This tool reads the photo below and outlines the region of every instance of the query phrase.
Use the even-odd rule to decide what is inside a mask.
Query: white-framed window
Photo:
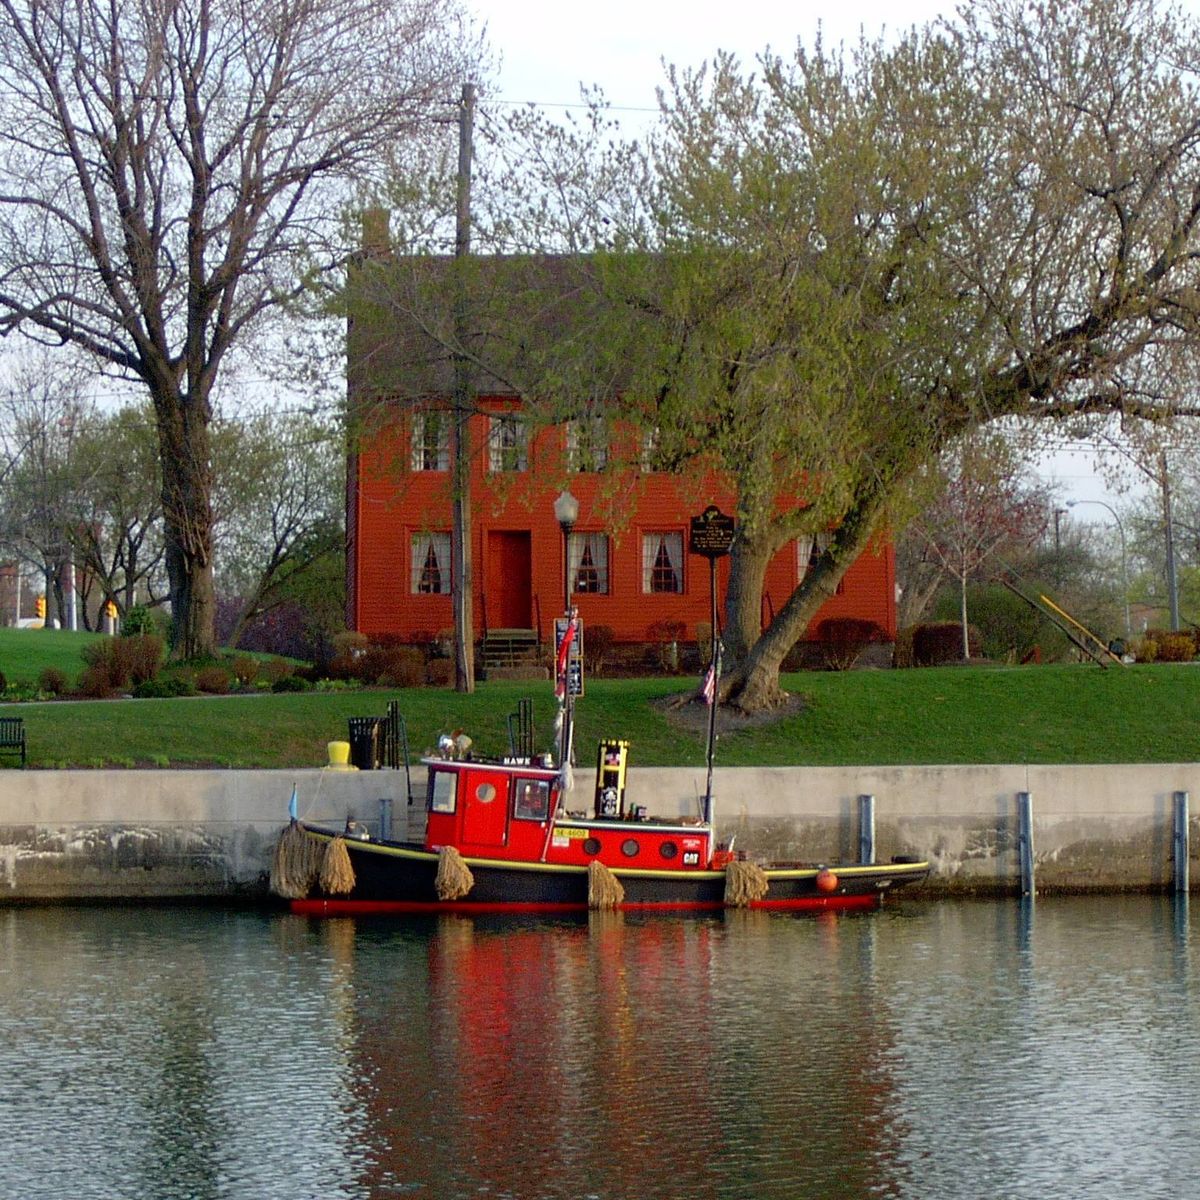
[[[449,533],[432,532],[413,534],[411,541],[411,593],[416,594],[449,594],[451,590],[451,539]]]
[[[642,534],[642,569],[644,593],[683,593],[683,535],[679,532],[653,532]]]
[[[573,533],[568,538],[570,584],[572,593],[591,594],[609,594],[609,537],[601,533]]]
[[[411,425],[412,432],[410,468],[415,471],[447,471],[449,467],[449,445],[450,413],[438,411],[413,413]]]
[[[509,414],[489,417],[489,469],[493,472],[525,471],[528,466],[528,438],[526,425],[519,417]]]
[[[602,417],[587,417],[568,421],[566,427],[567,466],[569,470],[580,472],[596,472],[604,470],[608,461],[608,433],[606,423]]]
[[[795,539],[796,559],[796,579],[798,583],[803,581],[819,552],[816,539],[811,535],[805,535]]]
[[[640,456],[641,466],[644,471],[653,471],[658,470],[661,436],[659,428],[653,427],[642,432]]]

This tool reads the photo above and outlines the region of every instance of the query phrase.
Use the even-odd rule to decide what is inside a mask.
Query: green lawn
[[[9,684],[35,684],[42,669],[51,666],[62,670],[71,681],[75,680],[83,669],[82,651],[85,646],[102,638],[103,634],[37,629],[20,629],[0,627],[0,668]]]
[[[784,685],[807,700],[803,712],[773,724],[722,735],[717,754],[718,765],[885,764],[1016,762],[1125,762],[1192,761],[1200,757],[1200,666],[1146,665],[1122,669],[1081,665],[1014,668],[957,668],[788,675]],[[439,733],[461,728],[472,736],[480,753],[502,753],[506,745],[506,718],[523,695],[533,697],[538,746],[550,746],[554,703],[549,683],[482,683],[470,698],[440,689],[240,696],[162,700],[42,703],[4,706],[3,713],[26,719],[31,766],[219,765],[245,767],[317,766],[326,762],[326,741],[346,738],[347,717],[384,714],[389,698],[399,699],[414,756],[433,746]],[[654,701],[695,686],[695,680],[670,679],[590,680],[579,706],[579,763],[590,764],[599,737],[627,737],[634,765],[702,765],[704,757],[703,735],[674,727]]]

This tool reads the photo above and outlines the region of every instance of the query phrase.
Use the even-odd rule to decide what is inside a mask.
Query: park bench
[[[22,718],[0,718],[0,752],[19,753],[22,767],[26,765],[26,738]]]

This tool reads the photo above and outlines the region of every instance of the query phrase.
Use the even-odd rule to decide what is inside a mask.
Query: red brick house
[[[564,542],[553,512],[554,499],[565,487],[578,499],[580,511],[568,547],[570,585],[586,627],[609,626],[620,643],[669,641],[668,630],[690,642],[710,619],[709,560],[687,554],[689,519],[712,503],[733,514],[736,498],[718,476],[675,475],[646,469],[642,446],[608,444],[600,422],[576,422],[532,432],[522,419],[519,401],[495,379],[475,378],[476,413],[470,419],[474,631],[480,639],[499,629],[531,631],[540,643],[549,639],[564,602]],[[361,425],[348,470],[347,625],[369,636],[385,634],[419,642],[453,627],[450,563],[451,500],[450,413],[445,405],[453,385],[449,359],[424,320],[412,323],[389,312],[385,320],[350,325],[348,378],[351,412],[371,414]],[[856,618],[872,622],[892,641],[896,626],[894,553],[890,543],[881,543],[850,566],[836,595],[821,609],[807,633],[815,641],[830,618]],[[763,604],[764,626],[789,596],[809,563],[811,544],[802,540],[779,552],[766,574]],[[728,559],[719,561],[718,586],[723,599]]]
[[[480,402],[495,411],[471,418],[471,440],[477,451],[471,468],[474,613],[478,637],[501,628],[531,630],[544,641],[564,603],[563,536],[553,514],[554,498],[565,485],[580,502],[580,516],[570,537],[570,587],[586,624],[610,626],[618,642],[655,642],[670,625],[682,625],[690,641],[711,615],[708,560],[687,554],[689,518],[712,503],[732,512],[733,496],[716,478],[698,480],[657,473],[580,470],[567,474],[549,464],[572,458],[570,429],[550,429],[529,440],[509,403],[498,397]],[[395,424],[366,439],[350,465],[348,515],[348,626],[367,635],[391,634],[414,640],[451,628],[449,414],[435,410],[406,414],[397,410]],[[892,639],[895,634],[895,567],[892,546],[886,544],[860,558],[847,572],[838,593],[820,611],[808,633],[815,641],[822,621],[850,616],[873,621]],[[778,554],[767,572],[763,622],[788,598],[808,564],[811,545],[797,541]],[[719,596],[727,579],[728,560],[719,560]]]

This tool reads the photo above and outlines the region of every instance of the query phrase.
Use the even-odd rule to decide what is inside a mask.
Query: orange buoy
[[[815,881],[817,889],[822,892],[829,893],[837,889],[839,882],[837,875],[832,871],[828,869],[823,869],[817,873]]]

